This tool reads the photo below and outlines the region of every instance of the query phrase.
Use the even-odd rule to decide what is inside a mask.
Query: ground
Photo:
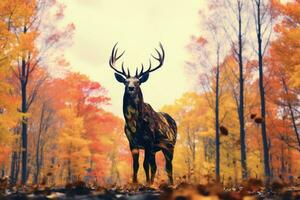
[[[166,200],[219,200],[251,200],[258,199],[293,200],[300,200],[300,185],[295,185],[293,186],[276,182],[273,183],[266,189],[260,180],[252,179],[236,188],[225,188],[218,184],[213,183],[206,185],[197,185],[186,183],[181,183],[175,186],[170,186],[164,183],[156,187],[150,187],[142,185],[111,186],[106,188],[104,187],[89,187],[84,182],[80,181],[71,184],[67,184],[65,187],[51,188],[44,186],[29,186],[21,188],[1,188],[0,200],[42,200],[46,199],[67,200],[71,199],[86,200]]]

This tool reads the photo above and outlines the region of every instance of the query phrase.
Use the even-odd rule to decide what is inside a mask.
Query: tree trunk
[[[1,177],[3,178],[5,175],[5,166],[3,162],[1,170]]]
[[[239,65],[239,82],[240,88],[239,103],[239,107],[238,111],[240,128],[240,135],[241,155],[242,176],[243,180],[247,179],[247,164],[246,151],[245,132],[244,111],[244,85],[243,64],[243,47],[242,28],[241,3],[239,0],[238,5],[238,24],[239,28],[238,29],[238,41],[239,51],[238,55]]]
[[[68,161],[68,175],[67,180],[70,184],[72,180],[71,179],[71,162],[69,158]]]
[[[34,176],[34,183],[37,184],[38,182],[40,170],[40,147],[41,137],[43,129],[42,127],[43,125],[45,109],[45,104],[43,103],[41,110],[40,120],[39,127],[38,135],[37,139],[36,152],[36,160],[35,158],[36,164],[36,168]]]
[[[219,124],[219,72],[220,74],[219,67],[219,48],[218,46],[217,55],[217,59],[216,84],[215,101],[216,99],[215,106],[215,139],[216,153],[215,170],[216,182],[220,182],[220,143]]]
[[[21,160],[21,142],[19,145],[19,152],[18,150],[16,159],[15,168],[15,182],[17,183],[19,179],[20,164]]]
[[[284,151],[284,146],[282,142],[281,147],[281,156],[280,160],[281,162],[281,167],[280,169],[281,173],[280,175],[282,180],[285,181],[286,168],[285,166]]]
[[[192,153],[192,157],[193,161],[192,164],[193,174],[192,172],[193,177],[193,181],[195,182],[197,181],[196,178],[196,173],[195,175],[196,169],[196,147],[195,138],[193,140]],[[195,132],[193,132],[194,136],[195,136]]]
[[[17,152],[15,151],[12,152],[11,160],[11,164],[10,179],[10,183],[13,185],[15,185],[16,182],[15,177],[16,166]]]
[[[294,130],[298,143],[299,147],[300,150],[300,140],[298,130],[296,123],[296,121],[292,106],[289,100],[287,100],[288,107],[290,112],[291,117]],[[282,81],[285,92],[288,96],[289,93],[288,88],[286,83],[283,77],[282,76]]]
[[[21,123],[22,130],[21,134],[22,138],[22,146],[21,150],[22,154],[22,177],[21,182],[22,184],[26,184],[27,170],[27,127],[28,129],[27,124],[28,120],[27,117],[23,116],[22,119],[22,125]],[[21,97],[22,95],[21,110],[23,114],[26,114],[27,112],[27,97],[26,93],[27,87],[26,66],[26,62],[25,59],[22,59],[22,71],[20,83],[21,83]]]
[[[264,80],[263,63],[263,59],[262,40],[262,36],[261,27],[262,29],[261,20],[261,2],[262,1],[258,0],[256,4],[257,12],[257,34],[258,50],[258,54],[259,74],[259,88],[260,92],[261,108],[261,118],[262,116],[261,130],[263,145],[264,165],[264,172],[266,180],[268,183],[270,180],[270,176],[271,176],[270,172],[269,159],[269,152],[267,135],[266,128],[266,120],[265,101]]]

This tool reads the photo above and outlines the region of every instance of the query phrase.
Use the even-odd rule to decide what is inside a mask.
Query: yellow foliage
[[[59,162],[69,171],[64,175],[67,180],[71,178],[69,177],[70,173],[72,177],[76,176],[83,176],[86,172],[86,164],[90,156],[90,153],[88,145],[88,140],[84,139],[82,135],[84,131],[83,120],[82,118],[76,116],[73,110],[67,108],[59,111],[59,116],[62,118],[61,127],[59,130],[59,134],[58,147],[59,148],[58,152]]]

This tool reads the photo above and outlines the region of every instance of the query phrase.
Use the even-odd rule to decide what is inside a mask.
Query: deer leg
[[[150,152],[149,158],[149,162],[151,167],[151,184],[153,184],[157,168],[155,157],[155,152]]]
[[[131,151],[133,159],[133,183],[137,183],[137,175],[139,167],[139,150],[137,149],[132,149]]]
[[[145,171],[146,177],[146,182],[149,183],[150,183],[149,172],[149,151],[147,150],[145,150],[144,159],[143,166]]]
[[[166,162],[165,161],[166,165],[165,167],[169,180],[169,184],[173,184],[173,170],[172,163],[174,150],[173,148],[171,149],[164,149],[162,150],[165,158]]]

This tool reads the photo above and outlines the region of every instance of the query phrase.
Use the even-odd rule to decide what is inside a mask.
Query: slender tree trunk
[[[39,157],[40,157],[39,151],[40,147],[39,146],[40,142],[39,139],[40,141],[40,136],[38,136],[38,140],[36,150],[36,161],[35,159],[36,163],[36,168],[34,176],[34,183],[37,184],[38,184],[40,169],[40,161]]]
[[[19,180],[20,165],[21,159],[21,142],[19,145],[19,151],[17,153],[16,161],[15,166],[16,164],[15,171],[15,178],[16,184]]]
[[[28,180],[30,176],[32,171],[32,167],[30,165],[29,167],[28,165],[27,170],[26,180]],[[30,157],[29,155],[28,163],[31,163],[30,158]]]
[[[291,183],[294,181],[290,179],[293,177],[291,175],[293,166],[292,163],[293,165],[292,161],[291,150],[289,146],[288,148],[287,163],[288,163],[287,167],[287,171],[288,179],[289,183]]]
[[[192,162],[193,169],[192,167],[193,171],[193,181],[197,182],[195,181],[197,181],[196,178],[196,173],[195,175],[196,169],[196,148],[195,137],[192,143],[193,144],[192,153],[193,164]],[[193,134],[195,134],[194,132]]]
[[[244,180],[247,179],[247,163],[246,152],[245,131],[244,110],[244,85],[243,64],[243,48],[242,27],[242,15],[241,17],[242,6],[240,1],[238,1],[238,27],[239,25],[238,32],[238,44],[239,48],[238,52],[239,68],[239,82],[240,88],[239,103],[239,107],[238,111],[240,128],[240,135],[241,155],[242,177]]]
[[[14,130],[14,136],[16,136],[16,139],[14,141],[14,145],[18,146],[16,150],[15,147],[11,154],[11,158],[10,175],[10,183],[11,185],[15,185],[17,181],[16,178],[17,165],[18,159],[18,151],[20,142],[18,138],[18,135],[20,130],[20,126],[18,125]]]
[[[284,182],[285,181],[285,177],[286,171],[285,165],[284,152],[284,146],[282,142],[281,147],[281,160],[280,158],[281,164],[281,171],[280,169],[281,173],[281,178]]]
[[[215,138],[216,154],[215,169],[216,181],[219,182],[220,182],[220,142],[219,123],[219,73],[220,75],[219,66],[219,48],[218,46],[217,55],[217,61],[216,78],[216,82],[215,103]]]
[[[15,175],[16,170],[16,166],[17,152],[15,151],[12,152],[11,161],[11,165],[10,178],[10,182],[13,186],[16,182]]]
[[[191,162],[189,156],[188,159],[187,157],[185,161],[187,165],[187,179],[189,183],[190,181],[191,167]]]
[[[288,106],[290,113],[291,117],[294,130],[298,143],[300,149],[300,140],[298,130],[296,123],[296,121],[292,106],[289,100],[287,100]],[[286,83],[283,77],[282,76],[282,81],[285,92],[288,96],[289,93],[288,88]]]
[[[71,171],[71,162],[70,157],[67,162],[68,164],[67,168],[68,166],[68,170],[67,174],[68,172],[67,180],[70,184],[72,180],[70,179],[72,178]]]
[[[3,162],[1,172],[1,177],[4,177],[5,175],[5,166]]]
[[[266,125],[266,121],[265,100],[264,79],[263,64],[263,60],[262,39],[262,34],[261,30],[262,26],[261,21],[261,0],[256,0],[257,16],[257,34],[258,50],[258,54],[259,74],[259,88],[260,92],[261,108],[261,118],[262,116],[261,131],[263,144],[264,164],[264,172],[266,179],[267,182],[271,181],[270,180],[271,174],[270,170],[268,141],[267,136]]]
[[[195,173],[196,163],[196,148],[195,135],[195,131],[189,127],[188,126],[186,133],[187,131],[187,134],[188,146],[191,153],[191,159],[190,176],[193,180],[194,182],[195,180],[195,175],[194,171]]]
[[[40,170],[41,172],[43,165],[44,167],[44,151],[45,143],[44,141],[41,145],[40,154]]]
[[[300,149],[300,140],[298,131],[296,123],[296,121],[292,107],[290,103],[288,103],[289,108],[292,120],[294,130],[298,143]]]
[[[27,124],[28,120],[27,117],[22,117],[22,125],[21,123],[22,130],[21,134],[22,138],[22,149],[21,147],[22,155],[22,177],[21,182],[22,184],[26,184],[27,170],[27,127],[28,129]],[[26,67],[26,63],[25,59],[22,59],[22,68],[21,81],[20,79],[21,85],[21,97],[22,95],[21,110],[23,114],[26,114],[27,112],[27,93],[26,95],[27,89],[27,84]]]
[[[43,104],[41,110],[40,120],[39,127],[38,135],[37,139],[36,154],[36,160],[35,158],[36,164],[36,168],[34,178],[34,183],[37,184],[38,182],[40,170],[40,144],[42,131],[43,127],[42,129],[44,119],[45,105],[46,104]]]
[[[15,160],[16,160],[15,156],[15,152],[12,152],[11,159],[10,175],[10,184],[14,185],[15,182],[14,178],[15,172]]]

